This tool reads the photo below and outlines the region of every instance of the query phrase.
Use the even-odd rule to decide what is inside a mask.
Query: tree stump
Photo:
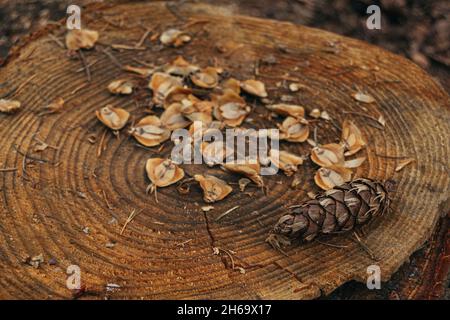
[[[79,266],[87,298],[206,299],[305,299],[328,294],[342,284],[353,279],[366,282],[368,265],[380,266],[382,281],[386,281],[431,234],[440,214],[449,211],[449,173],[450,101],[448,95],[422,70],[408,60],[365,43],[323,31],[281,22],[231,15],[214,7],[198,4],[181,5],[157,2],[116,5],[95,5],[83,11],[82,26],[100,31],[100,43],[92,50],[84,52],[93,79],[88,82],[79,60],[70,57],[54,38],[62,40],[66,30],[64,24],[51,26],[31,36],[25,44],[14,51],[0,72],[2,83],[0,94],[22,101],[23,109],[15,115],[0,114],[0,166],[17,170],[0,172],[0,273],[0,298],[72,298],[72,292],[66,286],[66,268],[71,265]],[[158,150],[140,148],[123,134],[118,138],[108,132],[105,136],[106,149],[97,157],[100,141],[105,129],[96,119],[94,110],[109,103],[126,108],[137,120],[148,112],[142,102],[151,95],[149,89],[141,89],[131,97],[111,96],[105,88],[109,82],[124,75],[118,64],[139,66],[143,62],[162,64],[180,55],[203,66],[217,64],[239,79],[257,78],[267,85],[270,100],[279,101],[283,95],[291,95],[296,103],[327,111],[337,124],[347,117],[356,122],[369,142],[364,152],[368,160],[356,170],[356,176],[384,180],[390,178],[398,183],[398,191],[392,194],[393,209],[369,228],[363,241],[380,261],[375,261],[349,237],[344,235],[327,240],[289,248],[286,256],[272,249],[264,241],[270,229],[288,207],[306,200],[308,191],[318,192],[312,177],[316,169],[309,160],[299,170],[301,185],[295,189],[291,188],[292,177],[280,175],[265,177],[268,195],[253,187],[246,194],[236,190],[225,200],[215,204],[213,211],[203,212],[202,191],[194,184],[188,194],[180,194],[175,186],[158,190],[159,204],[145,191],[148,183],[144,170],[145,160],[158,154]],[[192,41],[181,48],[167,48],[145,38],[145,50],[111,50],[110,44],[136,44],[148,28],[159,32],[175,26],[191,33]],[[332,143],[340,136],[340,131],[328,121],[317,129],[319,143]],[[42,107],[60,97],[67,101],[61,113],[41,115]],[[359,90],[369,93],[377,101],[372,104],[358,103],[351,95]],[[36,269],[24,262],[24,258],[43,254],[45,261]],[[400,172],[394,171],[403,156],[415,160]],[[289,145],[289,149],[305,155],[310,148],[306,144]],[[385,129],[378,128],[368,116],[376,118],[381,115],[386,119]],[[37,138],[51,146],[40,152],[32,150]],[[300,91],[292,93],[285,86],[292,82],[301,84]],[[122,228],[133,209],[137,214],[121,234]],[[185,165],[187,173],[204,169]],[[239,207],[222,218],[216,219],[235,205]],[[166,146],[160,153],[170,155],[170,148]],[[222,173],[229,180],[239,178]],[[255,100],[255,108],[263,108]],[[111,283],[120,286],[111,290]]]

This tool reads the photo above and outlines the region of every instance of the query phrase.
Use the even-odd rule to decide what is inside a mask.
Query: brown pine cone
[[[389,185],[371,180],[360,178],[326,191],[320,194],[314,199],[297,206],[288,214],[281,217],[272,230],[267,240],[273,247],[280,247],[280,245],[287,245],[296,240],[302,242],[309,242],[321,235],[325,235],[341,233],[352,230],[359,226],[363,225],[370,221],[374,218],[382,215],[389,207],[388,189]]]

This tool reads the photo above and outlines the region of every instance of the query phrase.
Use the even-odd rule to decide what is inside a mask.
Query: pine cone
[[[352,230],[371,221],[375,217],[383,215],[389,206],[388,191],[385,184],[371,180],[360,178],[329,190],[320,194],[314,199],[297,206],[288,214],[281,217],[271,232],[267,240],[272,246],[280,248],[280,245],[287,245],[296,240],[302,242],[309,242],[321,235],[325,235],[341,233]]]

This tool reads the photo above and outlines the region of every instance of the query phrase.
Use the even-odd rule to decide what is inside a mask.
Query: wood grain
[[[368,265],[379,264],[385,282],[431,234],[441,212],[449,211],[449,171],[450,101],[448,95],[422,70],[407,60],[362,42],[323,31],[286,23],[232,15],[210,6],[189,4],[169,9],[165,3],[96,5],[82,12],[85,27],[101,31],[100,45],[84,54],[91,65],[92,81],[88,84],[78,59],[72,58],[49,37],[50,33],[62,39],[66,29],[56,26],[41,32],[14,53],[0,72],[2,94],[35,76],[19,91],[9,97],[22,101],[25,109],[14,115],[0,115],[0,166],[7,168],[19,168],[18,172],[0,172],[0,298],[70,298],[72,292],[66,288],[66,267],[73,264],[80,265],[82,281],[90,291],[86,298],[205,299],[306,299],[328,294],[343,283],[353,279],[366,282]],[[146,51],[110,51],[123,64],[137,65],[136,60],[160,64],[181,55],[203,66],[217,63],[239,80],[254,77],[255,63],[261,60],[258,79],[265,82],[271,99],[279,101],[282,95],[293,94],[295,101],[311,109],[327,110],[338,124],[347,116],[355,121],[369,140],[366,163],[356,171],[356,175],[381,180],[392,178],[398,182],[398,190],[393,196],[393,210],[370,228],[364,241],[381,260],[375,263],[352,239],[345,236],[327,240],[344,248],[315,243],[288,249],[288,258],[271,249],[264,241],[270,229],[287,207],[305,200],[307,191],[318,191],[313,181],[314,165],[308,161],[300,170],[302,184],[296,191],[288,187],[293,179],[279,175],[265,178],[269,192],[267,196],[257,189],[249,189],[250,195],[235,191],[211,211],[204,213],[201,189],[193,185],[188,195],[180,195],[174,186],[159,190],[158,203],[144,192],[148,183],[144,170],[145,160],[159,152],[137,147],[133,140],[122,134],[119,139],[108,133],[106,137],[107,148],[100,157],[96,157],[99,140],[105,128],[95,119],[94,110],[108,103],[126,108],[136,120],[143,116],[151,93],[143,89],[130,98],[111,96],[106,89],[108,82],[125,74],[102,51],[109,43],[136,44],[148,26],[160,31],[173,26],[182,27],[195,20],[187,30],[194,36],[192,42],[181,48],[163,48],[146,40]],[[60,96],[66,99],[65,111],[55,115],[38,116],[42,107]],[[320,143],[334,142],[341,134],[333,125],[317,123]],[[365,117],[345,115],[343,111],[363,113],[373,116],[383,115],[387,122],[385,130],[374,128]],[[47,149],[40,154],[32,153],[33,133],[60,150]],[[366,91],[376,99],[376,104],[360,105],[350,96],[358,89]],[[275,84],[296,79],[306,87],[295,95]],[[36,269],[23,263],[23,257],[44,254],[46,262]],[[379,156],[410,156],[416,160],[399,172],[394,172],[399,160]],[[123,224],[133,210],[142,210],[120,236]],[[22,166],[24,152],[45,159]],[[309,146],[285,144],[286,148],[305,155]],[[232,262],[225,250],[231,253],[235,266],[245,269],[245,274],[231,268]],[[218,221],[216,217],[238,204],[237,209]],[[202,167],[184,166],[187,173],[206,170]],[[108,282],[120,285],[119,289],[106,291]],[[274,65],[263,64],[269,56],[277,59]],[[237,181],[238,177],[220,173],[228,180]],[[98,138],[94,145],[87,140],[92,134]],[[49,258],[57,259],[57,265],[48,265]],[[161,153],[168,156],[170,149],[167,145]],[[213,255],[213,248],[220,248],[219,255]],[[229,49],[224,53],[217,50],[218,46]],[[113,241],[115,248],[106,247]]]

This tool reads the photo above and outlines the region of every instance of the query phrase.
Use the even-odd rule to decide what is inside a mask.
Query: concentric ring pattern
[[[78,59],[70,56],[48,34],[62,38],[64,27],[56,26],[42,32],[20,49],[0,71],[0,80],[7,89],[25,83],[12,97],[21,101],[25,108],[15,115],[0,115],[0,166],[17,170],[0,172],[0,298],[70,298],[73,292],[66,287],[68,265],[79,265],[81,272],[81,283],[87,287],[86,298],[309,298],[328,293],[350,279],[364,280],[367,266],[378,263],[385,281],[426,240],[448,201],[450,115],[449,96],[420,69],[404,59],[367,44],[325,32],[289,24],[252,18],[211,14],[211,8],[197,5],[177,9],[183,20],[174,16],[163,3],[94,7],[84,13],[84,23],[101,34],[100,43],[94,50],[84,52],[92,73],[92,81],[88,82]],[[286,257],[272,250],[264,242],[268,232],[283,210],[306,199],[308,191],[318,191],[312,180],[316,167],[308,161],[299,170],[300,185],[295,189],[290,187],[293,178],[281,175],[265,177],[268,193],[252,187],[241,193],[235,184],[232,195],[205,213],[200,187],[191,184],[189,194],[181,194],[175,186],[158,190],[158,202],[145,191],[149,182],[144,171],[145,161],[150,157],[171,152],[168,143],[162,150],[141,148],[123,131],[118,137],[109,132],[105,134],[105,150],[98,156],[99,143],[105,131],[93,112],[102,105],[111,104],[128,109],[135,121],[149,112],[146,106],[152,94],[145,88],[146,80],[135,78],[143,86],[130,98],[112,96],[105,89],[110,80],[126,75],[104,52],[105,47],[123,64],[138,65],[143,62],[162,64],[180,55],[203,66],[217,64],[239,79],[255,78],[255,65],[259,65],[256,77],[266,83],[271,100],[278,101],[286,94],[308,109],[327,110],[337,125],[347,116],[356,122],[369,142],[364,154],[368,159],[354,174],[380,180],[393,179],[398,183],[391,212],[369,228],[365,242],[381,261],[375,262],[348,236],[330,240],[333,245],[315,243],[289,249]],[[153,26],[160,31],[172,26],[186,27],[194,39],[182,48],[164,48],[148,40],[146,50],[113,51],[107,46],[114,43],[135,44],[145,30],[144,26]],[[334,124],[315,122],[318,142],[325,143],[338,141],[341,132]],[[60,96],[67,100],[63,112],[40,116],[42,107]],[[235,183],[239,179],[218,169],[185,165],[186,173],[213,172]],[[358,104],[350,95],[358,90],[366,91],[376,99],[374,104]],[[394,172],[400,156],[412,157],[416,160],[401,172]],[[368,117],[381,115],[387,120],[385,130],[375,128]],[[41,254],[45,257],[39,268],[33,268],[23,260]],[[284,144],[284,148],[307,155],[309,145]],[[40,153],[33,150],[36,137],[51,146]],[[285,84],[296,81],[303,85],[298,93],[289,92]],[[257,110],[263,106],[257,101],[248,101],[255,109],[255,122],[264,121]],[[138,214],[121,233],[124,223],[134,210]],[[237,205],[235,210],[218,220],[221,214]]]

